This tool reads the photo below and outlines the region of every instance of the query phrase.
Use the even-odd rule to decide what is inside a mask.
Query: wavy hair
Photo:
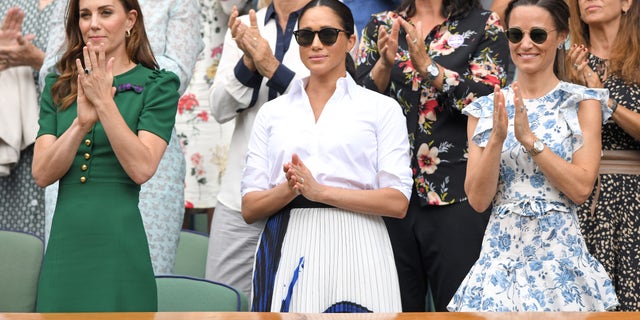
[[[611,51],[609,62],[610,72],[626,82],[640,84],[640,4],[638,0],[633,0],[629,9],[621,18],[619,30],[614,41]]]
[[[504,20],[507,27],[509,26],[510,18],[510,14],[515,7],[528,5],[540,7],[545,10],[551,15],[555,28],[556,32],[561,33],[569,34],[570,30],[569,23],[571,13],[570,9],[565,0],[511,0],[505,10],[505,16]],[[568,76],[565,67],[566,54],[564,48],[557,48],[554,63],[554,74],[561,80],[567,80]]]
[[[463,17],[467,15],[472,9],[481,7],[480,0],[443,0],[442,13],[442,17]],[[402,2],[396,11],[398,13],[406,11],[407,17],[411,17],[415,15],[416,11],[415,0],[403,0]]]
[[[75,61],[83,58],[83,48],[85,45],[79,25],[80,15],[79,4],[79,0],[70,0],[67,9],[65,30],[67,47],[56,67],[60,74],[60,76],[54,84],[51,89],[54,104],[62,110],[67,108],[77,100],[77,78],[78,72]],[[152,69],[158,69],[158,65],[153,54],[144,26],[143,17],[139,3],[135,0],[119,0],[126,12],[133,10],[137,11],[137,18],[125,42],[127,55],[132,62],[141,64],[146,67]]]
[[[336,0],[312,0],[301,9],[299,19],[300,20],[309,9],[316,7],[326,7],[332,10],[336,15],[339,18],[342,29],[347,32],[347,36],[352,36],[355,32],[355,25],[353,16],[350,8],[340,1]],[[356,79],[356,72],[355,63],[350,53],[347,52],[345,60],[346,71],[350,74],[353,79]]]

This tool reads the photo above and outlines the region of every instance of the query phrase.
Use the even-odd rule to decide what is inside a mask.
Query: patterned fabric
[[[185,93],[179,101],[178,112],[176,119],[176,127],[187,165],[187,170],[185,180],[185,208],[208,208],[215,207],[223,173],[225,172],[230,142],[235,122],[231,121],[221,124],[214,120],[210,112],[209,97],[209,88],[215,76],[222,53],[224,38],[227,28],[229,10],[235,3],[240,9],[250,3],[246,0],[227,1],[224,7],[219,0],[200,0],[202,27],[201,33],[206,46],[203,52],[198,58],[192,79]]]
[[[638,187],[640,183],[640,176],[624,174],[601,174],[599,178],[601,183],[600,192],[595,209],[595,214],[590,213],[594,198],[594,194],[580,207],[579,214],[582,231],[590,253],[601,262],[612,279],[620,304],[617,310],[626,311],[640,311],[640,278],[638,274],[640,267],[640,239],[637,234],[640,229],[640,197],[638,197]],[[611,119],[602,127],[602,149],[607,150],[640,150],[640,142],[629,135]],[[605,88],[609,89],[611,95],[619,104],[632,111],[639,112],[638,101],[640,101],[640,84],[628,84],[613,76],[604,81]],[[607,66],[607,61],[590,54],[588,59],[589,65],[603,80]]]
[[[391,72],[390,83],[385,93],[395,98],[401,105],[406,116],[412,150],[412,164],[415,187],[423,205],[443,205],[466,200],[462,182],[465,176],[467,151],[466,130],[466,119],[459,111],[477,97],[491,93],[493,85],[506,85],[509,56],[507,42],[497,15],[481,9],[474,9],[466,17],[450,18],[436,27],[426,36],[425,43],[433,60],[443,68],[444,83],[442,91],[438,91],[413,68],[404,31],[401,27],[398,38],[399,45],[394,67]],[[357,57],[358,82],[370,89],[378,91],[370,72],[380,56],[377,46],[378,30],[381,25],[389,30],[396,12],[384,12],[374,15],[363,31],[363,35]],[[401,13],[404,19],[412,20]]]
[[[31,175],[31,166],[33,154],[33,147],[31,146],[22,151],[20,155],[20,160],[9,176],[0,177],[0,229],[15,230],[33,234],[44,239],[44,191],[36,185]],[[25,12],[22,28],[23,34],[33,34],[37,37],[31,42],[39,49],[45,51],[49,34],[48,29],[49,20],[55,0],[41,10],[38,7],[38,1],[26,0],[14,0],[10,1],[0,1],[0,16],[4,16],[9,7],[18,6]],[[37,72],[34,70],[34,80],[37,87]]]
[[[512,124],[515,110],[512,88],[503,89],[510,124],[508,134],[503,147],[498,190],[493,202],[493,208],[482,246],[480,257],[463,282],[447,308],[452,311],[602,311],[614,308],[618,304],[612,283],[601,264],[589,254],[580,232],[576,212],[578,207],[549,182],[532,158],[515,138]],[[589,89],[577,85],[561,82],[549,94],[537,99],[523,99],[527,107],[531,129],[555,154],[570,162],[574,151],[583,146],[583,138],[577,115],[579,101],[587,99],[601,100],[604,120],[609,116],[606,106],[607,94],[605,90]],[[481,98],[467,107],[463,112],[479,119],[473,138],[474,142],[482,147],[486,146],[493,125],[493,94]]]

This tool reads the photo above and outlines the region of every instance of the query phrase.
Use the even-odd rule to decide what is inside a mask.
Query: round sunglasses
[[[336,41],[340,32],[344,32],[345,34],[350,35],[347,31],[335,28],[326,27],[316,31],[314,31],[305,29],[301,29],[293,32],[296,40],[299,46],[306,47],[310,46],[315,38],[316,33],[319,39],[323,45],[328,46],[334,45]]]
[[[542,28],[537,27],[533,27],[528,31],[529,37],[534,43],[538,44],[542,44],[546,41],[549,32],[556,31],[552,30],[548,31]],[[517,27],[512,27],[507,29],[506,34],[507,39],[512,43],[516,44],[520,42],[523,38],[525,33],[528,33]]]

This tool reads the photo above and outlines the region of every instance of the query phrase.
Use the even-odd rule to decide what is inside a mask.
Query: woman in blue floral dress
[[[503,91],[496,87],[493,94],[476,100],[462,111],[468,115],[469,157],[465,188],[471,205],[480,212],[493,205],[479,258],[463,282],[447,308],[452,311],[601,311],[614,308],[618,303],[611,281],[600,263],[588,253],[577,219],[577,209],[589,196],[598,171],[600,151],[600,133],[602,120],[609,118],[610,110],[605,106],[609,94],[605,90],[591,89],[561,81],[556,59],[568,32],[569,9],[563,0],[515,0],[506,9],[507,36],[513,61],[518,68],[518,80]]]

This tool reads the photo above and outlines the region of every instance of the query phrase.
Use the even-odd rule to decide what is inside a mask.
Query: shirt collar
[[[277,13],[275,10],[273,3],[272,3],[267,7],[264,22],[265,26],[271,19],[275,20],[277,24]],[[290,15],[296,14],[294,15],[298,18],[302,9],[302,8],[299,9],[290,13]]]
[[[346,77],[342,77],[337,80],[336,85],[336,90],[333,95],[338,95],[342,96],[347,95],[353,100],[357,95],[356,91],[358,86],[351,76],[347,73]],[[309,81],[309,76],[296,80],[295,85],[293,85],[289,93],[293,95],[303,95],[304,88],[306,87]]]
[[[277,20],[277,16],[273,3],[272,3],[267,7],[266,15],[265,16],[264,23],[265,25],[269,22],[268,21],[272,19]]]

